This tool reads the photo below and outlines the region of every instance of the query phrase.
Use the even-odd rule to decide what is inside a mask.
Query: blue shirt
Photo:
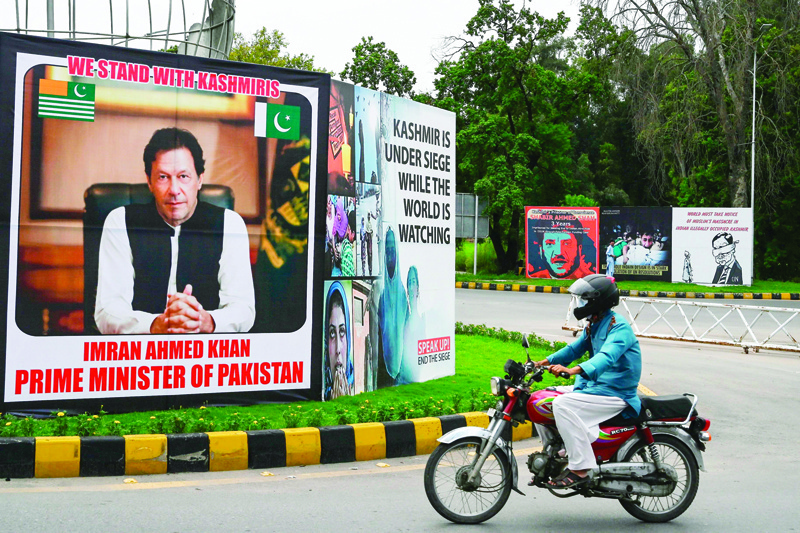
[[[641,353],[638,341],[630,325],[621,315],[610,310],[596,323],[586,329],[578,340],[547,357],[549,362],[566,366],[578,359],[589,349],[591,358],[580,365],[582,373],[575,378],[574,392],[617,397],[624,400],[629,406],[623,413],[624,418],[636,417],[641,408],[641,403],[636,392],[641,374]]]

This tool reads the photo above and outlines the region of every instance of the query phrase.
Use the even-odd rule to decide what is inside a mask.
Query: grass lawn
[[[499,340],[485,336],[456,334],[456,375],[425,382],[393,387],[327,402],[296,402],[291,404],[209,407],[118,414],[98,413],[71,415],[62,412],[49,419],[20,418],[7,414],[0,417],[0,437],[25,436],[110,435],[180,433],[213,431],[270,429],[393,420],[483,410],[493,406],[496,401],[489,393],[489,377],[502,375],[504,362],[510,358],[520,361],[525,360],[525,352],[517,342]],[[534,342],[530,351],[533,360],[541,359],[553,352],[554,348],[545,342]],[[538,387],[563,384],[567,381],[547,375]]]
[[[723,286],[713,287],[694,284],[674,283],[655,281],[618,281],[617,283],[620,289],[647,291],[682,292],[698,292],[707,293],[720,292],[743,293],[747,292],[754,293],[800,293],[800,283],[790,282],[755,280],[751,287],[741,286]],[[498,275],[483,273],[476,275],[461,273],[456,273],[456,282],[493,282],[568,287],[574,280],[533,279],[509,274]]]

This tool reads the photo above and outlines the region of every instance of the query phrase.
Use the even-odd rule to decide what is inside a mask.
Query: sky
[[[440,51],[444,37],[462,35],[466,24],[476,14],[479,4],[478,0],[405,0],[401,2],[378,2],[374,0],[308,0],[302,3],[265,2],[252,0],[237,0],[236,31],[248,36],[263,26],[281,31],[290,45],[288,51],[293,54],[304,53],[314,56],[314,64],[336,73],[336,77],[353,58],[352,48],[360,42],[362,37],[373,36],[375,41],[386,43],[387,47],[397,53],[400,61],[414,71],[417,79],[416,92],[433,91],[434,71],[438,61],[432,56]],[[577,2],[572,0],[529,1],[533,10],[548,18],[555,17],[562,9],[572,20],[570,28],[575,27],[579,8]],[[303,5],[308,17],[298,16],[297,5]]]
[[[362,37],[371,36],[398,54],[400,62],[414,71],[417,79],[416,92],[433,92],[434,71],[438,61],[433,57],[440,52],[444,37],[461,35],[478,8],[479,0],[405,0],[401,2],[380,2],[376,0],[307,0],[300,2],[268,0],[236,0],[235,30],[248,37],[262,27],[280,30],[290,44],[286,51],[293,55],[304,53],[314,57],[314,64],[338,74],[353,57],[352,48],[360,42]],[[76,28],[80,31],[97,31],[109,33],[112,11],[115,33],[123,33],[127,24],[131,35],[141,35],[149,31],[148,9],[152,10],[154,30],[165,29],[170,3],[166,0],[148,0],[111,0],[111,10],[108,0],[75,0]],[[0,0],[0,29],[16,28],[17,5],[20,11],[20,26],[25,27],[25,4],[29,6],[27,27],[46,29],[45,0]],[[203,14],[203,0],[172,1],[171,31],[183,29],[184,18],[187,27],[201,19]],[[532,9],[551,19],[563,10],[571,19],[570,32],[577,26],[578,0],[534,0],[528,2]],[[56,29],[67,29],[69,21],[66,0],[55,0]],[[126,3],[130,15],[126,20]],[[185,18],[181,6],[186,6]]]

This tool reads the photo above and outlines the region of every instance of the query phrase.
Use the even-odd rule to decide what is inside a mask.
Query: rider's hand
[[[555,375],[559,375],[560,373],[564,372],[572,376],[582,372],[581,366],[577,366],[570,368],[565,367],[561,365],[555,364],[549,367],[548,369],[551,373]]]
[[[545,359],[538,361],[534,362],[535,367],[549,366],[550,364],[550,362],[546,359]]]

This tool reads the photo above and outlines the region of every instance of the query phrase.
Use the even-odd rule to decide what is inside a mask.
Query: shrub
[[[312,410],[309,410],[305,418],[305,427],[319,427],[325,425],[323,424],[324,412],[320,409],[316,409]]]
[[[499,273],[497,266],[497,256],[490,238],[478,242],[477,264],[479,272],[495,274]],[[463,239],[456,253],[456,270],[470,273],[474,270],[473,268],[475,256],[474,251],[475,250],[473,240]]]
[[[35,422],[33,418],[29,417],[25,417],[18,421],[16,425],[18,435],[26,437],[33,437],[35,433]]]
[[[53,426],[53,436],[66,436],[68,432],[68,425],[69,427],[68,418],[65,412],[53,412],[52,414],[54,423]]]
[[[342,406],[337,406],[336,410],[335,421],[337,425],[345,425],[353,423],[355,419],[355,417],[349,410]]]
[[[297,405],[297,410],[293,409],[293,406],[289,406],[289,408],[282,413],[284,421],[285,428],[298,428],[302,417],[300,415],[302,407]]]
[[[513,342],[518,343],[522,341],[523,334],[519,332],[505,330],[501,328],[490,327],[485,325],[465,324],[461,322],[455,322],[455,334],[474,335],[478,335],[493,338],[507,342]],[[567,345],[565,342],[551,342],[535,334],[531,333],[527,335],[529,343],[532,348],[543,348],[555,351]]]

